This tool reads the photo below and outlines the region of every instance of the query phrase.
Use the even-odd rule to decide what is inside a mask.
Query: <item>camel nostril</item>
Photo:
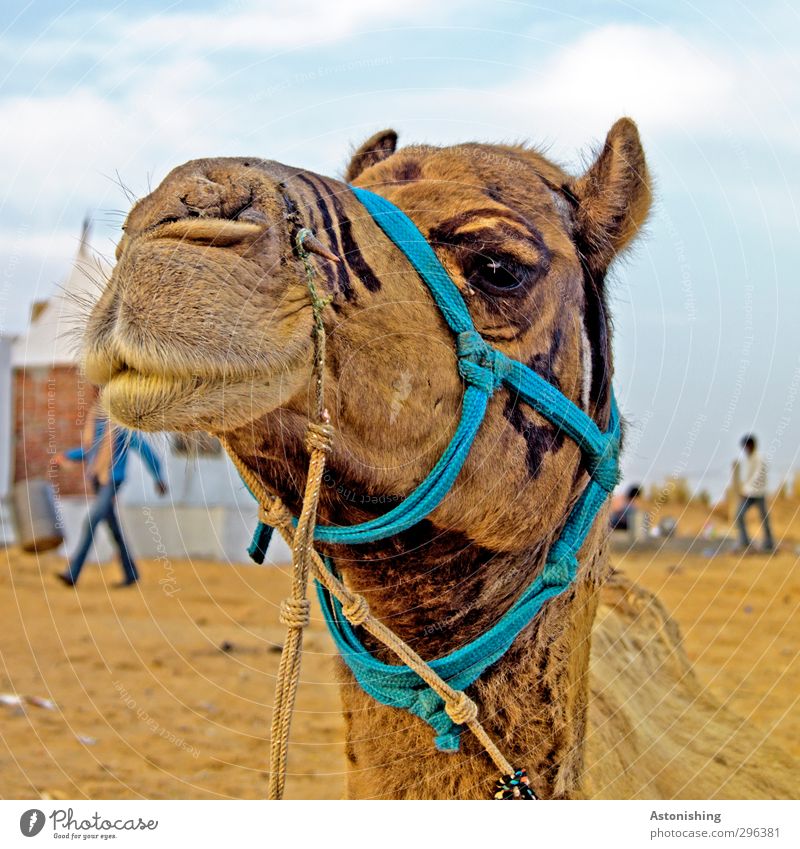
[[[268,224],[268,218],[264,213],[250,207],[247,207],[234,218],[234,220],[264,225]]]
[[[158,227],[162,225],[173,223],[181,219],[177,216],[166,216],[157,221],[153,226],[153,228]]]
[[[223,186],[204,177],[198,177],[184,195],[180,197],[180,201],[188,210],[201,214],[220,214],[223,204],[223,194],[225,190]]]

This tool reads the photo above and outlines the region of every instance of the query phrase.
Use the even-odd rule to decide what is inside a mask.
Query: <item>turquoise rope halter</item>
[[[612,393],[609,429],[604,434],[587,414],[532,369],[488,345],[475,328],[462,295],[415,224],[403,212],[387,200],[364,189],[351,189],[387,237],[403,252],[427,286],[456,340],[459,372],[466,384],[460,420],[453,438],[428,476],[401,504],[380,517],[351,527],[316,525],[314,540],[327,543],[359,544],[381,540],[408,529],[429,515],[445,498],[461,470],[486,413],[489,398],[501,387],[507,388],[574,441],[581,450],[590,479],[548,553],[543,569],[509,610],[491,629],[460,649],[430,662],[430,666],[455,689],[461,690],[475,682],[487,668],[498,660],[547,601],[563,592],[574,579],[578,568],[577,554],[606,499],[617,483],[620,425],[617,407]],[[383,664],[366,649],[343,614],[341,604],[318,583],[318,593],[328,627],[341,654],[361,687],[380,703],[406,710],[426,721],[436,731],[436,747],[443,751],[457,751],[462,727],[455,725],[445,712],[443,700],[408,666]],[[262,562],[273,529],[259,522],[249,553],[258,562]],[[330,558],[324,558],[328,568],[334,570]]]

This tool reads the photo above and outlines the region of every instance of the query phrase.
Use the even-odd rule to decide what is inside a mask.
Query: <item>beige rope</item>
[[[326,337],[322,314],[326,302],[318,294],[314,281],[314,270],[302,245],[302,236],[298,236],[298,250],[305,266],[314,319],[314,363],[312,376],[315,392],[315,412],[317,420],[309,423],[306,435],[306,446],[310,456],[306,486],[299,519],[291,537],[293,566],[292,581],[292,595],[281,604],[280,620],[288,629],[281,656],[276,684],[271,734],[269,800],[282,799],[284,789],[290,728],[299,679],[302,650],[303,629],[310,623],[310,604],[307,598],[307,591],[317,507],[326,457],[331,448],[333,433],[328,414],[324,406],[324,370]]]
[[[328,570],[317,552],[310,547],[310,576],[321,583],[341,604],[344,615],[353,626],[360,626],[391,651],[443,699],[446,711],[454,723],[466,725],[484,748],[502,775],[513,774],[514,770],[479,721],[477,704],[464,692],[453,689],[406,643],[372,614],[364,597],[352,591]],[[261,504],[260,518],[277,528],[295,550],[294,541],[300,529],[300,522],[296,529],[291,520],[291,514],[280,499],[268,493],[258,477],[233,450],[223,435],[221,440],[244,481]],[[283,776],[278,785],[283,788]],[[283,650],[286,654],[288,641]]]
[[[259,504],[259,518],[263,523],[277,528],[292,548],[293,569],[291,595],[280,604],[280,622],[288,628],[277,675],[271,733],[269,799],[276,800],[283,797],[291,720],[299,681],[303,630],[310,622],[310,604],[306,594],[309,576],[318,581],[341,603],[343,614],[354,627],[360,626],[390,650],[442,698],[447,714],[455,724],[468,726],[503,775],[513,774],[514,770],[478,720],[478,706],[462,691],[454,690],[407,644],[371,614],[367,600],[361,595],[353,592],[328,570],[313,546],[314,527],[326,455],[331,449],[333,431],[324,403],[325,330],[321,315],[326,302],[319,297],[314,282],[314,270],[302,245],[303,234],[311,231],[301,231],[297,239],[298,250],[305,266],[314,315],[315,350],[313,376],[316,400],[316,421],[308,425],[306,445],[310,455],[308,475],[299,519],[295,528],[290,512],[278,498],[269,494],[256,473],[246,465],[223,434],[219,434],[220,441]]]
[[[317,425],[311,424],[308,431],[315,435],[307,441],[314,446],[311,450],[308,477],[300,517],[292,539],[293,574],[291,596],[281,603],[280,620],[288,628],[277,676],[271,737],[269,799],[281,799],[284,788],[290,726],[299,679],[303,630],[310,623],[310,602],[306,597],[316,512],[326,453],[330,448],[332,429],[329,424]]]

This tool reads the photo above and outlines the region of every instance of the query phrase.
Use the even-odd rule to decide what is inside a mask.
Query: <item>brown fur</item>
[[[312,314],[295,239],[300,227],[310,227],[341,263],[313,256],[319,283],[331,300],[324,317],[328,334],[325,398],[336,433],[320,504],[322,520],[351,524],[381,514],[410,492],[435,463],[455,428],[463,395],[450,332],[412,266],[369,217],[344,183],[256,158],[193,161],[174,170],[128,217],[112,280],[91,317],[86,336],[86,368],[114,416],[129,427],[222,431],[270,489],[297,509],[305,480],[304,431],[309,418]],[[649,180],[636,128],[628,118],[611,128],[604,147],[586,173],[576,179],[526,147],[469,144],[448,148],[417,146],[397,150],[394,131],[380,132],[358,149],[346,177],[391,199],[415,221],[466,298],[478,330],[502,351],[527,363],[577,403],[584,403],[584,372],[592,366],[587,412],[606,427],[612,369],[604,280],[609,263],[636,235],[650,207]],[[496,621],[532,579],[586,480],[578,448],[503,389],[491,399],[485,422],[451,495],[419,526],[382,543],[330,550],[346,581],[366,595],[374,612],[429,659],[469,641]],[[485,721],[514,763],[527,766],[542,797],[639,792],[627,782],[632,742],[610,733],[629,704],[594,686],[609,721],[591,721],[589,780],[584,779],[591,632],[607,567],[600,522],[582,551],[580,578],[531,623],[506,656],[471,688]],[[437,754],[429,727],[407,714],[378,705],[363,694],[342,669],[342,695],[348,727],[349,794],[398,798],[484,798],[496,777],[493,766],[467,734],[458,755]],[[608,637],[627,613],[615,609],[603,617],[600,663],[626,674],[658,663],[666,645],[678,652],[676,637],[616,656]],[[666,796],[681,792],[675,782],[646,775],[640,782]],[[652,717],[651,733],[670,736],[674,714]],[[691,713],[698,702],[697,690],[685,687],[675,699]],[[659,686],[688,673],[679,663],[662,672],[658,666]],[[669,629],[666,618],[647,618],[646,628]]]

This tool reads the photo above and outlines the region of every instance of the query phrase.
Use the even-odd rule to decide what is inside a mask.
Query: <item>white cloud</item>
[[[601,138],[616,118],[626,114],[634,118],[647,136],[663,141],[676,137],[703,141],[714,138],[733,146],[755,140],[798,147],[796,67],[789,73],[788,61],[757,49],[748,53],[722,52],[703,41],[682,36],[667,28],[632,25],[609,25],[595,29],[563,47],[536,70],[495,91],[510,113],[522,110],[562,146],[583,144],[589,136]]]
[[[797,147],[792,67],[764,52],[738,58],[730,50],[724,54],[665,28],[615,24],[596,28],[554,50],[529,71],[499,85],[490,79],[483,90],[473,91],[443,86],[451,78],[445,71],[431,78],[430,87],[412,90],[402,85],[402,64],[398,63],[397,88],[369,91],[369,68],[319,75],[315,108],[292,100],[292,86],[276,86],[272,97],[255,97],[251,88],[227,81],[230,69],[247,67],[227,60],[216,51],[233,46],[263,56],[266,49],[301,45],[323,38],[344,39],[349,33],[418,16],[422,1],[396,5],[385,0],[348,0],[340,4],[314,0],[282,0],[267,7],[234,3],[213,13],[167,13],[134,21],[112,17],[104,22],[109,38],[91,34],[96,52],[94,70],[74,88],[52,94],[0,98],[0,177],[6,221],[10,209],[44,217],[55,227],[67,208],[125,208],[127,203],[112,179],[117,170],[137,194],[146,191],[148,173],[157,182],[169,168],[192,157],[225,153],[262,154],[331,170],[344,159],[348,143],[385,124],[399,126],[405,140],[456,141],[466,139],[552,141],[554,154],[570,160],[591,141],[602,138],[615,119],[627,113],[638,122],[651,148],[675,136],[723,140],[730,149],[756,138]],[[338,56],[325,55],[325,63],[358,59],[341,50]],[[269,83],[267,71],[254,85]],[[281,67],[279,57],[270,66]]]
[[[797,146],[791,76],[773,57],[756,54],[738,63],[666,28],[628,25],[600,26],[557,49],[515,80],[497,85],[490,80],[483,91],[443,88],[444,73],[425,90],[394,89],[359,93],[369,70],[319,76],[320,107],[314,121],[320,139],[310,140],[306,116],[291,116],[290,86],[260,101],[245,87],[237,92],[225,81],[231,65],[216,52],[227,47],[257,51],[293,47],[326,38],[337,39],[369,26],[386,25],[420,14],[421,0],[398,4],[382,0],[347,0],[340,4],[314,0],[282,0],[267,6],[234,3],[213,13],[167,13],[133,21],[108,18],[109,39],[95,39],[97,69],[77,87],[59,94],[0,99],[0,125],[10,129],[0,136],[0,177],[13,206],[19,202],[58,213],[58,203],[80,200],[85,205],[122,207],[126,203],[109,178],[118,170],[137,192],[146,190],[147,172],[159,180],[168,168],[191,157],[222,153],[307,154],[308,145],[342,145],[338,156],[328,147],[309,163],[314,167],[343,159],[348,143],[382,124],[398,124],[408,140],[454,141],[466,138],[552,140],[555,154],[570,159],[591,140],[601,139],[614,120],[625,113],[636,119],[650,144],[675,136],[724,138],[733,147],[738,139],[755,137]]]
[[[0,255],[15,259],[6,265],[14,266],[16,262],[36,257],[43,258],[47,261],[54,261],[61,262],[73,259],[79,247],[79,233],[60,230],[48,231],[39,230],[32,232],[24,225],[15,230],[5,231],[0,231]]]
[[[6,33],[0,33],[0,57],[10,63],[24,62],[51,67],[54,59],[113,60],[122,64],[142,61],[162,63],[178,56],[204,56],[221,51],[253,52],[259,60],[269,51],[288,51],[325,42],[341,40],[358,32],[375,28],[381,29],[423,19],[428,26],[449,18],[463,7],[475,4],[475,0],[452,0],[446,5],[434,6],[421,0],[271,0],[268,4],[257,0],[231,0],[207,11],[177,11],[178,4],[150,13],[122,7],[88,11],[73,7],[52,21],[33,39],[18,41]]]
[[[559,51],[539,72],[513,86],[528,96],[537,114],[555,122],[555,129],[572,122],[577,114],[589,123],[608,127],[619,115],[630,114],[653,132],[687,126],[713,119],[714,112],[730,98],[735,83],[731,68],[708,51],[667,30],[635,26],[611,25],[592,31]]]
[[[420,11],[431,7],[422,0],[316,0],[274,0],[268,4],[234,2],[208,13],[162,13],[131,23],[125,30],[125,43],[133,47],[140,45],[149,50],[159,47],[173,47],[194,52],[235,48],[247,50],[291,49],[321,41],[331,41],[344,38],[358,30],[379,24],[383,26],[417,17]]]
[[[202,155],[221,142],[222,132],[209,118],[218,112],[213,97],[206,94],[213,77],[211,68],[198,60],[164,65],[141,72],[133,85],[112,95],[103,95],[85,85],[59,94],[35,97],[13,97],[0,100],[0,126],[11,129],[0,135],[0,182],[5,188],[4,210],[17,208],[54,217],[75,201],[91,207],[126,204],[114,180],[118,170],[126,181],[133,180],[140,191],[144,191],[147,172],[154,167],[166,168],[192,156]]]
[[[369,116],[367,128],[393,124],[402,131],[403,141],[420,140],[446,144],[467,139],[499,141],[526,139],[546,144],[557,159],[569,162],[591,142],[602,140],[613,122],[623,115],[632,116],[639,126],[649,150],[668,149],[676,139],[709,151],[722,147],[742,160],[763,154],[764,146],[775,145],[799,151],[797,69],[791,61],[756,48],[741,56],[661,27],[615,24],[596,28],[554,50],[528,70],[498,84],[490,80],[483,89],[435,86],[428,89],[373,92],[357,101],[350,117]]]
[[[72,231],[21,224],[15,228],[0,231],[0,335],[18,333],[27,325],[30,302],[49,298],[68,274],[79,248],[79,228]]]

